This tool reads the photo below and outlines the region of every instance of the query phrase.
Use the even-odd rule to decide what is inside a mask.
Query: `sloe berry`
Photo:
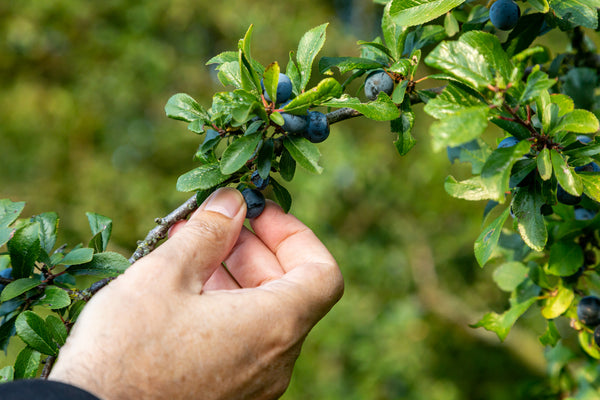
[[[498,145],[498,148],[507,148],[512,147],[519,143],[519,140],[516,138],[512,136],[509,136],[501,141]]]
[[[595,326],[600,324],[600,299],[594,296],[587,296],[582,298],[578,304],[577,309],[577,316],[580,321],[584,324],[591,327]]]
[[[308,116],[309,122],[305,136],[310,142],[315,143],[319,143],[323,141],[329,137],[330,130],[326,115],[320,112],[316,111],[309,111]]]
[[[270,178],[269,179],[268,175],[266,179],[261,178],[258,172],[259,171],[254,171],[251,176],[251,180],[258,190],[262,190],[264,189],[268,186]]]
[[[557,200],[562,203],[568,205],[575,205],[581,202],[582,197],[580,196],[576,196],[572,195],[563,189],[562,186],[558,185],[557,190]]]
[[[258,189],[247,188],[241,191],[247,206],[247,210],[246,217],[250,219],[258,217],[264,210],[266,201],[264,195]]]
[[[516,26],[520,17],[520,10],[517,4],[511,0],[497,0],[490,8],[489,12],[490,20],[495,27],[500,30],[511,30]]]
[[[377,99],[379,93],[383,92],[389,95],[393,94],[394,86],[394,82],[392,78],[384,71],[375,71],[368,75],[365,81],[364,89],[366,97],[370,100],[374,100]]]
[[[280,73],[279,76],[277,88],[276,93],[277,98],[276,101],[278,103],[283,103],[287,101],[291,97],[292,93],[292,83],[290,79],[286,74]],[[265,99],[266,101],[270,102],[272,101],[268,95],[265,89],[263,80],[261,80],[261,85]]]

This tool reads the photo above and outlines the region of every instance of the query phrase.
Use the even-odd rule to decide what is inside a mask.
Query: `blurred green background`
[[[289,0],[283,3],[263,0],[158,0],[150,1],[112,0],[81,2],[69,0],[24,1],[4,0],[0,5],[0,196],[28,203],[24,216],[54,210],[61,216],[62,241],[73,244],[90,240],[85,212],[92,211],[114,218],[112,249],[129,256],[137,242],[152,228],[154,218],[166,214],[189,196],[175,191],[176,177],[194,167],[191,158],[202,138],[188,131],[185,124],[167,119],[162,108],[172,93],[187,92],[208,108],[213,92],[223,90],[206,60],[222,51],[234,49],[250,24],[255,24],[253,55],[265,65],[277,59],[283,66],[305,30],[330,21],[323,56],[359,55],[356,41],[377,37],[382,8],[368,0]],[[443,191],[443,180],[449,172],[458,177],[468,176],[468,167],[450,165],[444,153],[433,154],[428,138],[429,118],[417,107],[416,147],[403,159],[396,154],[388,124],[355,119],[334,125],[330,139],[319,146],[325,171],[320,177],[298,169],[295,181],[287,186],[295,200],[291,211],[312,228],[336,256],[346,279],[346,295],[308,337],[285,399],[368,399],[489,400],[542,398],[546,388],[543,349],[536,340],[544,328],[539,319],[526,315],[502,345],[494,335],[467,327],[489,310],[503,311],[508,299],[491,281],[492,267],[481,270],[474,261],[472,245],[479,232],[484,204],[455,200]]]

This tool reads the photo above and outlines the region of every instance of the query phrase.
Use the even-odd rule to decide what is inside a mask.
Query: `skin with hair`
[[[80,316],[59,356],[50,378],[79,386],[104,399],[180,399],[191,398],[214,399],[276,399],[287,388],[302,342],[310,330],[342,296],[343,280],[334,258],[309,228],[269,200],[262,215],[250,221],[252,231],[242,226],[247,209],[238,190],[227,188],[217,191],[206,200],[188,221],[178,223],[172,228],[170,238],[157,249],[131,266],[128,270],[93,297]]]

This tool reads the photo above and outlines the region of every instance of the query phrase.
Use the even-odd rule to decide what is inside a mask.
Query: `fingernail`
[[[211,195],[208,200],[204,210],[216,212],[230,218],[236,216],[242,206],[243,198],[241,194],[238,190],[231,188],[221,188]]]

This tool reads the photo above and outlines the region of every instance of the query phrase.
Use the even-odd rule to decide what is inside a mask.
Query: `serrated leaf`
[[[565,191],[575,196],[581,196],[583,189],[583,184],[580,177],[571,169],[569,167],[561,154],[554,149],[551,149],[551,159],[554,172],[559,184],[560,184]]]
[[[493,272],[493,279],[501,290],[508,292],[512,292],[528,277],[529,269],[523,263],[514,261],[515,262],[508,262],[501,265]]]
[[[0,227],[7,227],[13,223],[17,219],[24,208],[26,203],[24,202],[13,202],[8,199],[0,199]]]
[[[237,61],[238,57],[238,53],[234,51],[225,51],[216,56],[213,57],[207,61],[205,65],[218,64],[222,64],[224,63]]]
[[[294,59],[294,52],[290,52],[289,56],[289,60],[286,69],[286,73],[292,82],[293,92],[296,96],[301,92],[300,87],[301,83],[301,79],[300,72],[296,63]]]
[[[275,62],[267,66],[263,75],[263,82],[265,90],[267,94],[273,103],[277,103],[277,89],[279,78],[280,70],[279,63]]]
[[[86,214],[93,237],[89,245],[97,252],[102,252],[106,250],[112,233],[112,227],[113,223],[111,218],[92,212],[87,212]]]
[[[5,302],[14,298],[36,287],[41,284],[40,280],[36,278],[21,278],[14,281],[8,284],[0,294],[0,302]]]
[[[584,256],[582,248],[577,244],[571,241],[561,241],[553,243],[550,249],[550,255],[546,271],[548,274],[566,277],[574,274],[584,263]]]
[[[56,212],[47,212],[33,217],[32,220],[33,221],[39,222],[40,226],[39,234],[40,244],[41,248],[47,253],[51,252],[56,242],[56,237],[58,225],[58,216]]]
[[[536,69],[528,76],[526,84],[524,89],[519,100],[519,103],[524,104],[528,103],[538,97],[542,91],[546,91],[556,84],[556,79],[549,79],[547,74],[539,70],[539,67]]]
[[[597,9],[600,5],[597,1],[591,0],[549,0],[549,4],[557,16],[565,20],[574,25],[577,25],[592,29],[596,29],[598,26],[598,22]]]
[[[402,26],[411,26],[420,25],[433,20],[463,3],[465,0],[392,0],[390,11],[390,15],[395,24]]]
[[[600,351],[597,346],[595,342],[594,335],[585,330],[581,330],[578,335],[578,340],[581,348],[590,356],[596,359],[600,359]]]
[[[400,112],[398,108],[384,92],[380,92],[377,99],[368,103],[362,103],[359,99],[344,95],[338,99],[332,99],[320,105],[337,108],[345,107],[353,109],[361,113],[368,118],[377,121],[389,121],[398,118],[400,114]]]
[[[106,277],[110,277],[119,275],[125,271],[130,265],[127,259],[118,253],[110,252],[96,253],[90,262],[76,265],[69,266],[67,270],[71,275],[92,275]]]
[[[318,163],[320,157],[320,153],[317,147],[306,139],[302,137],[291,135],[289,135],[284,138],[283,143],[285,147],[296,162],[300,164],[304,168],[311,172],[319,174],[322,172],[323,168]]]
[[[291,181],[294,176],[296,168],[296,162],[285,147],[282,149],[282,153],[280,157],[279,166],[280,170],[279,171],[282,178],[287,181]]]
[[[596,133],[600,127],[599,121],[595,115],[589,111],[585,110],[577,109],[562,116],[558,123],[554,126],[550,134],[555,134],[560,131],[567,131],[577,133]]]
[[[29,276],[33,271],[34,265],[41,251],[39,236],[40,226],[40,222],[32,222],[16,230],[13,236],[8,242],[7,246],[11,260],[13,270],[12,274],[14,278],[23,278]]]
[[[336,98],[341,96],[343,92],[341,85],[333,78],[325,78],[315,87],[299,95],[287,104],[283,109],[285,111],[295,111],[292,113],[305,114],[309,106],[314,106],[322,104],[333,98]]]
[[[39,351],[37,351],[31,347],[27,346],[20,351],[15,361],[14,370],[14,379],[32,379],[36,377],[40,365],[41,359],[41,355]]]
[[[170,97],[165,107],[165,112],[168,117],[174,119],[188,122],[192,122],[199,119],[204,120],[211,120],[208,117],[208,113],[190,96],[184,93],[179,93]]]
[[[58,348],[52,338],[52,334],[41,317],[31,311],[24,311],[18,316],[15,324],[17,335],[28,345],[32,348],[44,354],[51,355],[58,355]]]
[[[498,243],[503,226],[507,219],[509,214],[509,208],[506,208],[503,213],[499,216],[483,230],[475,242],[474,247],[475,256],[480,266],[483,267],[489,260],[491,258]]]
[[[11,238],[15,230],[16,229],[8,228],[0,228],[0,247],[7,243]]]
[[[290,210],[292,202],[291,196],[285,187],[281,185],[275,180],[271,177],[271,184],[273,188],[273,192],[275,196],[278,203],[286,213]]]
[[[220,166],[221,172],[224,175],[229,175],[237,171],[244,166],[249,159],[253,156],[262,138],[262,132],[258,132],[253,134],[235,139],[225,150],[222,155]]]
[[[428,101],[424,108],[425,112],[437,119],[442,119],[445,117],[453,115],[462,110],[477,106],[482,106],[484,103],[474,95],[461,87],[456,82],[450,82],[438,96]]]
[[[178,179],[176,187],[178,191],[186,192],[199,190],[210,189],[225,181],[230,176],[221,174],[220,163],[209,163],[211,164],[206,164],[192,170],[180,176]]]
[[[574,292],[570,289],[565,287],[559,287],[559,289],[548,298],[547,298],[543,307],[541,311],[542,316],[547,319],[553,319],[558,317],[564,313],[568,309],[572,302],[575,296]]]
[[[558,342],[561,338],[560,332],[558,330],[553,320],[547,320],[547,328],[544,334],[538,338],[540,342],[543,346],[548,346],[555,347]]]
[[[385,54],[385,55],[393,61],[394,57],[391,52],[386,46],[381,43],[375,42],[371,42],[359,40],[357,43],[360,46],[365,46],[372,47],[380,52]]]
[[[492,151],[491,147],[486,142],[479,138],[463,144],[459,146],[447,148],[448,158],[452,164],[456,160],[463,162],[471,163],[471,170],[472,174],[480,174],[484,165]]]
[[[397,139],[394,141],[394,145],[399,154],[403,156],[409,152],[414,146],[416,142],[411,132],[414,125],[415,115],[411,107],[410,100],[405,100],[402,104],[400,117],[390,122],[390,126],[392,133],[398,133]]]
[[[584,172],[580,173],[577,173],[583,185],[583,192],[592,199],[597,202],[600,202],[600,174],[591,172]]]
[[[326,37],[326,29],[329,23],[325,23],[310,30],[304,34],[299,43],[296,58],[301,79],[300,82],[299,92],[302,92],[306,87],[310,79],[312,66],[314,60],[324,44]]]
[[[274,152],[274,144],[273,139],[269,138],[270,139],[264,141],[259,151],[257,161],[257,170],[259,175],[262,179],[266,179],[269,175],[271,170],[271,166]]]
[[[473,201],[490,199],[494,196],[485,185],[480,176],[476,176],[459,182],[452,176],[448,176],[445,181],[444,187],[447,193],[453,197]]]
[[[46,325],[51,333],[54,340],[58,345],[60,347],[64,345],[66,341],[68,334],[67,329],[65,325],[59,318],[54,315],[47,316],[45,321]]]
[[[513,326],[520,316],[524,314],[537,300],[536,298],[531,298],[523,302],[515,304],[508,310],[502,314],[498,314],[493,312],[487,314],[478,322],[471,326],[475,328],[482,327],[489,331],[495,332],[500,340],[504,341]]]
[[[488,125],[487,119],[490,109],[486,106],[475,106],[473,107],[465,108],[453,114],[433,123],[430,128],[430,132],[433,136],[433,140],[432,144],[434,151],[439,151],[449,146],[456,146],[474,139],[480,136]]]
[[[541,206],[545,204],[544,199],[534,188],[524,187],[516,191],[512,203],[512,208],[516,218],[518,230],[525,243],[534,250],[538,251],[542,251],[546,244],[548,238],[548,234],[544,218],[540,211]]]
[[[0,349],[6,353],[11,337],[16,336],[15,324],[17,315],[16,315],[11,318],[5,319],[4,318],[4,322],[0,324]],[[6,304],[8,303],[4,303],[3,306]]]
[[[58,287],[54,286],[49,286],[45,289],[43,297],[39,299],[36,303],[36,305],[41,306],[46,306],[52,309],[58,309],[66,307],[71,304],[71,300],[69,296],[66,291]]]
[[[549,180],[552,176],[552,164],[550,158],[550,152],[548,148],[544,148],[537,156],[537,168],[541,178],[544,180]]]
[[[94,253],[94,249],[90,248],[79,248],[72,251],[66,254],[64,258],[61,260],[59,264],[66,265],[73,265],[85,263],[91,261]]]

